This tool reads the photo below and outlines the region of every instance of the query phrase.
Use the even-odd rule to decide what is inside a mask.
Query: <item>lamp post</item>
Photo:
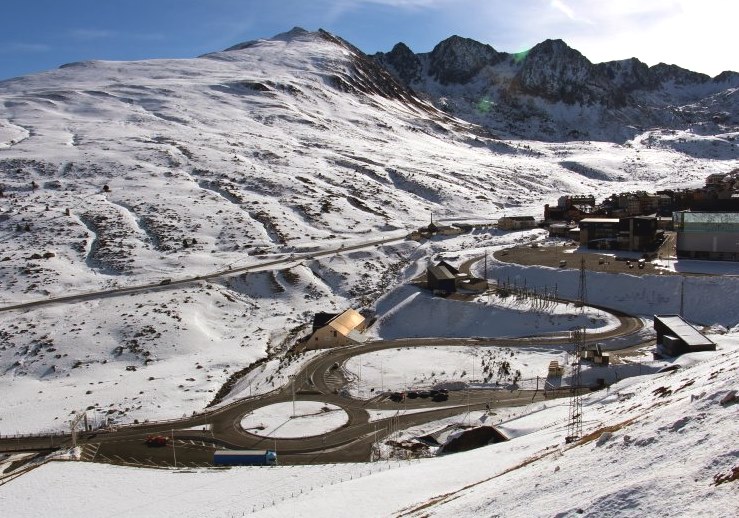
[[[290,417],[294,417],[296,416],[295,399],[295,388],[294,384],[295,380],[295,375],[290,375],[289,377],[291,382],[292,404],[292,416]]]
[[[381,392],[384,392],[384,375],[383,368],[382,357],[380,357],[380,361],[381,387]]]

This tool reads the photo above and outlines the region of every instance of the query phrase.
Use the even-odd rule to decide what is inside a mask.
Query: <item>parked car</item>
[[[405,398],[405,394],[402,392],[394,392],[390,394],[389,399],[394,402],[402,402]]]
[[[146,445],[149,447],[162,447],[166,446],[168,441],[168,437],[163,435],[147,435],[145,441]]]

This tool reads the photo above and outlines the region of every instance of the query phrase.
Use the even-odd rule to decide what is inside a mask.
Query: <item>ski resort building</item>
[[[682,211],[673,213],[674,228],[677,234],[676,248],[677,258],[722,260],[739,261],[739,212],[698,212]]]
[[[580,243],[588,248],[628,250],[633,251],[647,251],[655,246],[657,235],[657,220],[655,216],[636,216],[621,218],[586,218],[580,221]]]
[[[519,230],[536,228],[537,224],[535,218],[532,216],[511,216],[507,217],[501,217],[498,221],[498,228],[505,230]]]
[[[306,342],[306,348],[310,349],[329,348],[349,345],[366,342],[367,337],[361,333],[366,329],[366,321],[364,317],[353,309],[349,309],[340,314],[322,313],[317,313],[314,318],[313,328],[313,332]]]
[[[657,343],[658,349],[670,356],[678,356],[685,353],[691,352],[716,351],[716,344],[687,322],[679,315],[654,315],[654,328],[657,334]]]

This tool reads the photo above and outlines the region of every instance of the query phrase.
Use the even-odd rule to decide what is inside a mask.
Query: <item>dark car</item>
[[[407,396],[409,399],[413,399],[417,398],[419,394],[415,391],[409,391],[408,393],[407,391]]]
[[[448,394],[444,393],[439,393],[432,397],[432,401],[436,402],[440,402],[447,401],[449,398]]]
[[[148,447],[163,447],[167,445],[168,439],[166,436],[160,435],[150,435],[146,437],[145,442]]]
[[[424,398],[429,398],[430,396],[430,392],[428,391],[421,391],[418,393],[419,397]]]
[[[405,394],[401,392],[394,392],[390,394],[389,399],[394,402],[402,402],[405,398]]]

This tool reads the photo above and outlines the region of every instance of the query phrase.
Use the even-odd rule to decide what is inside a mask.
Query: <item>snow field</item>
[[[549,363],[553,359],[563,362],[566,354],[564,347],[513,347],[509,348],[486,346],[423,346],[383,350],[352,357],[343,366],[353,376],[348,390],[355,397],[370,397],[378,391],[398,391],[427,389],[452,384],[462,383],[471,388],[487,388],[504,387],[511,384],[516,372],[520,372],[521,388],[535,388],[536,376],[542,377],[542,387]],[[508,365],[501,369],[503,361]]]
[[[54,510],[56,516],[74,516],[89,505],[91,479],[101,516],[137,516],[144,512],[160,516],[230,516],[255,512],[259,516],[301,516],[317,513],[327,516],[372,516],[396,514],[416,509],[429,516],[463,516],[502,513],[508,516],[547,516],[579,512],[609,516],[658,514],[669,508],[692,515],[704,514],[708,500],[719,515],[731,516],[736,505],[733,484],[713,485],[713,476],[728,472],[737,463],[733,438],[739,430],[735,414],[736,404],[721,405],[719,401],[737,384],[739,340],[735,333],[717,337],[719,352],[685,357],[682,370],[626,380],[608,389],[585,396],[583,408],[584,441],[580,444],[564,446],[568,408],[564,400],[533,404],[528,414],[497,424],[499,416],[488,417],[515,439],[471,451],[422,461],[263,468],[251,467],[183,472],[127,468],[83,463],[51,463],[28,473],[4,488],[4,507],[15,516],[35,516]],[[682,491],[665,491],[667,481],[679,481]],[[418,432],[427,432],[446,423],[433,423]],[[485,416],[470,415],[470,423]]]
[[[243,417],[240,423],[241,428],[252,434],[265,437],[278,439],[307,437],[324,434],[336,429],[347,423],[349,418],[345,411],[333,404],[314,401],[295,401],[293,406],[293,402],[279,403],[259,408]]]
[[[405,297],[392,308],[378,316],[378,321],[370,332],[374,336],[383,339],[426,337],[506,337],[533,336],[565,331],[578,327],[586,327],[589,332],[605,331],[618,326],[618,320],[602,312],[590,308],[584,313],[572,305],[558,304],[547,310],[534,310],[529,302],[514,308],[515,301],[483,296],[477,298],[477,302],[464,302],[433,297],[430,293],[409,287],[405,287],[393,297]]]

